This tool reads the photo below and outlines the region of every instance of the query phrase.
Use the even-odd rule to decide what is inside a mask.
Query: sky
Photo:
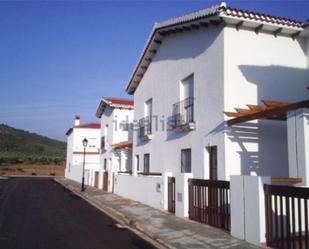
[[[18,1],[0,2],[0,123],[6,124],[64,141],[66,137],[65,133],[72,124],[74,115],[79,113],[82,122],[99,122],[95,115],[101,96],[134,97],[126,95],[125,86],[135,66],[155,21],[158,21],[216,4],[221,1],[174,1],[38,1]],[[309,18],[309,1],[252,1],[226,1],[229,6],[237,7],[296,19],[305,20]]]

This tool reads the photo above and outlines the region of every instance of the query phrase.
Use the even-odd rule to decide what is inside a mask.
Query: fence
[[[222,229],[230,232],[230,183],[227,181],[217,181],[211,180],[193,179],[189,179],[189,218],[193,220],[208,224]]]
[[[308,210],[309,189],[297,187],[284,186],[264,185],[265,197],[266,219],[266,235],[267,245],[275,248],[286,249],[309,249]]]

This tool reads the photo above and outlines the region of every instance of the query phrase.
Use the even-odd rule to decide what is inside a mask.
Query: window
[[[175,125],[175,128],[183,126],[194,123],[194,78],[193,74],[192,74],[180,82],[180,101],[174,104],[173,107],[173,113]],[[194,128],[193,126],[192,129]]]
[[[140,119],[139,124],[139,137],[142,138],[147,137],[147,136],[152,134],[152,99],[150,99],[144,103],[144,118]]]
[[[128,131],[129,129],[129,125],[126,121],[122,121],[120,124],[120,129],[123,131]]]
[[[193,74],[189,76],[188,77],[181,81],[180,86],[180,101],[184,100],[188,98],[194,98],[194,76]]]
[[[182,149],[181,152],[181,173],[191,173],[191,149]]]
[[[101,149],[104,150],[105,148],[105,136],[101,137]]]
[[[149,100],[145,102],[145,107],[144,114],[145,112],[145,117],[150,116],[152,116],[152,99],[149,99]]]
[[[107,159],[104,159],[104,170],[108,169],[107,168]]]
[[[218,178],[217,160],[217,146],[210,146],[212,147],[208,147],[209,157],[209,176],[210,180],[217,180]]]
[[[139,155],[136,155],[136,170],[139,171],[140,170],[139,163]]]
[[[144,154],[144,171],[145,173],[149,173],[150,171],[150,154]]]

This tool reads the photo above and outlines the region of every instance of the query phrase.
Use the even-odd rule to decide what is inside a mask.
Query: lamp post
[[[85,163],[86,147],[87,147],[88,141],[85,137],[82,142],[83,143],[84,151],[83,163],[82,178],[82,182],[81,191],[83,192],[85,190],[84,183],[84,179]]]

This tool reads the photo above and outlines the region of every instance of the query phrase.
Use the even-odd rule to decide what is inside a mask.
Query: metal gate
[[[103,175],[103,191],[108,191],[108,172],[104,172]]]
[[[215,227],[220,228],[226,231],[230,231],[230,183],[227,181],[207,180],[199,179],[189,179],[189,218],[193,220],[208,224]]]
[[[309,249],[308,222],[309,224],[308,216],[309,208],[308,210],[309,188],[305,188],[285,186],[264,185],[265,195],[266,221],[266,231],[267,245],[276,248],[285,249]]]
[[[168,177],[168,211],[171,213],[175,213],[175,177]]]

